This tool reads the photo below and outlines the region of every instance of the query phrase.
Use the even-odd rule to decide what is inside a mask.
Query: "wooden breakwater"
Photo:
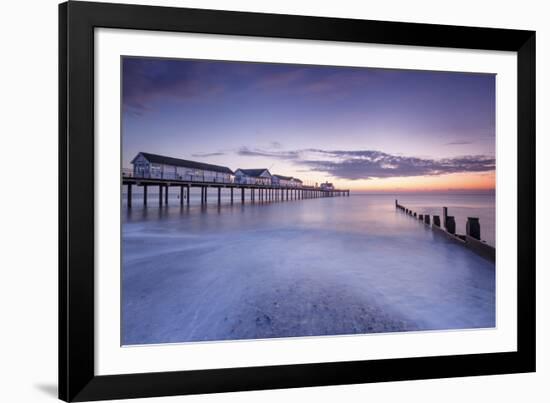
[[[488,244],[480,238],[480,226],[478,217],[468,217],[466,225],[466,230],[465,234],[458,234],[456,231],[456,224],[454,216],[449,216],[447,207],[443,207],[443,213],[442,218],[438,215],[420,214],[400,204],[396,198],[395,203],[396,209],[402,211],[407,215],[423,223],[434,231],[462,245],[488,260],[495,263],[495,247]]]

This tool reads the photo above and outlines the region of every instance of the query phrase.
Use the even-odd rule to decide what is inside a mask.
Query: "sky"
[[[226,166],[234,170],[241,168],[268,168],[272,174],[298,177],[308,184],[331,182],[338,188],[362,191],[492,191],[495,185],[495,75],[489,74],[403,70],[356,67],[321,66],[177,59],[123,57],[122,62],[122,154],[124,167],[129,168],[133,157],[140,151]]]

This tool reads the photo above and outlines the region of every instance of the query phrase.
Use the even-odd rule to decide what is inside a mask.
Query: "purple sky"
[[[140,151],[155,153],[238,168],[271,168],[272,173],[299,177],[309,182],[329,181],[368,186],[368,182],[423,177],[445,176],[451,174],[494,175],[495,155],[495,75],[459,73],[233,62],[135,58],[123,58],[123,166],[129,167],[131,159]]]

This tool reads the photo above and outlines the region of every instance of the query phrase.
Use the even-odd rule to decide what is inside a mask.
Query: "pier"
[[[143,188],[143,206],[148,206],[148,189],[152,187],[158,188],[158,206],[168,205],[169,188],[178,188],[180,205],[190,205],[190,196],[193,188],[200,188],[200,204],[205,206],[211,193],[217,200],[217,204],[221,205],[222,191],[229,192],[230,201],[231,205],[238,199],[243,205],[248,197],[250,203],[261,202],[267,202],[301,200],[331,197],[349,197],[350,193],[349,189],[324,189],[312,186],[278,186],[266,184],[242,184],[231,182],[212,182],[188,180],[166,179],[139,177],[132,173],[122,172],[122,185],[127,187],[127,206],[131,209],[133,201],[133,186]]]
[[[456,224],[454,216],[448,216],[448,207],[442,207],[442,220],[439,215],[418,214],[400,204],[396,198],[395,203],[396,209],[403,212],[410,217],[419,221],[436,232],[468,248],[477,254],[494,263],[496,258],[496,252],[494,247],[481,240],[480,233],[479,217],[468,217],[466,224],[466,230],[465,234],[456,234]]]

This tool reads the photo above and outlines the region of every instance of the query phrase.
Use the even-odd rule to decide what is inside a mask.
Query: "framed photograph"
[[[60,168],[59,315],[59,397],[66,402],[528,372],[535,371],[535,32],[528,31],[68,1],[59,6],[59,164]]]

